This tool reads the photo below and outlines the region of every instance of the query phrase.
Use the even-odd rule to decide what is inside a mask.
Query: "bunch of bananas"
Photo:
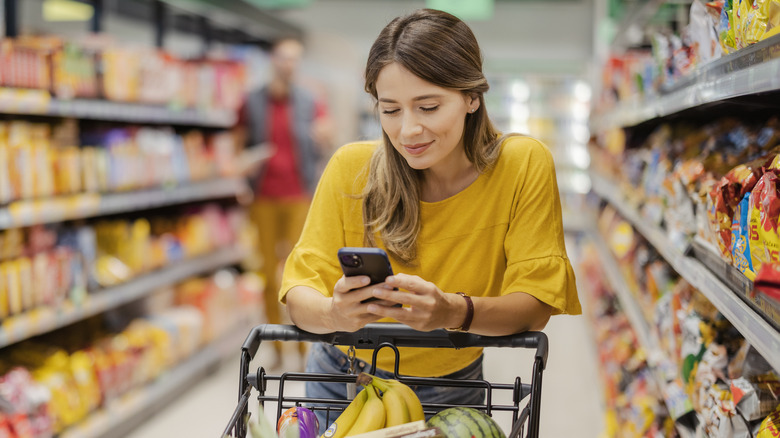
[[[353,400],[336,420],[320,438],[342,438],[415,421],[424,420],[424,414],[422,406],[417,396],[411,388],[397,380],[379,378],[366,373],[361,373],[357,379],[357,383],[365,387]]]

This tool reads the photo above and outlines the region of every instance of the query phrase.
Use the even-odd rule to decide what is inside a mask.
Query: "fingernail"
[[[368,284],[370,282],[370,278],[368,277],[362,277],[361,279],[361,283],[364,284]]]

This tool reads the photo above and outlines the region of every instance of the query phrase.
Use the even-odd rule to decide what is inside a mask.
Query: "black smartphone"
[[[379,248],[347,247],[338,249],[338,260],[346,277],[365,275],[370,278],[369,285],[383,283],[387,277],[393,275],[393,271],[388,257],[385,251]],[[374,301],[377,298],[370,298],[362,302]]]

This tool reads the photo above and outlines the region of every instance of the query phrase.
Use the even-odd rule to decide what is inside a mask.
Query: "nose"
[[[402,138],[410,139],[417,135],[421,134],[423,132],[423,128],[413,111],[404,111],[403,115],[402,120],[401,132]]]

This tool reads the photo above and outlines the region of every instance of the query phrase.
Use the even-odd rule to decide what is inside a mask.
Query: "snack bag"
[[[755,274],[753,270],[752,261],[750,254],[749,241],[749,208],[751,193],[746,193],[738,205],[734,213],[732,224],[732,249],[733,265],[751,280],[755,279]]]
[[[766,30],[767,20],[763,6],[766,0],[742,0],[738,10],[740,24],[739,28],[738,47],[743,48],[748,46],[760,40],[763,36]]]
[[[688,26],[688,34],[692,44],[696,58],[698,64],[703,64],[722,56],[722,49],[719,43],[715,23],[703,3],[697,0],[692,2],[690,12],[690,22]]]
[[[735,167],[725,175],[709,194],[713,202],[710,219],[716,232],[717,244],[725,261],[731,263],[732,235],[731,231],[734,212],[746,193],[750,192],[755,186],[759,172],[754,164],[742,164]]]
[[[774,321],[780,324],[780,264],[774,263],[767,263],[762,266],[755,280],[754,288],[751,295],[751,299],[757,304],[762,311]]]
[[[755,272],[758,272],[765,261],[765,246],[763,240],[760,239],[758,231],[761,225],[761,200],[767,181],[771,178],[772,172],[767,172],[759,180],[751,193],[748,210],[749,210],[749,245],[752,265]]]
[[[733,53],[736,49],[736,45],[734,39],[734,33],[732,25],[733,22],[732,17],[733,0],[726,0],[721,10],[720,20],[718,24],[718,31],[720,43],[724,54]]]
[[[763,420],[756,434],[756,438],[774,438],[780,436],[780,405],[772,412],[767,418]]]
[[[764,9],[764,13],[767,18],[766,31],[762,37],[762,40],[778,34],[780,33],[780,0],[766,0],[763,5]]]
[[[778,236],[778,217],[780,217],[780,199],[777,192],[777,177],[773,175],[767,179],[759,200],[756,201],[761,203],[758,232],[759,238],[763,243],[764,247],[764,256],[762,260],[765,262],[780,262],[780,236]]]

